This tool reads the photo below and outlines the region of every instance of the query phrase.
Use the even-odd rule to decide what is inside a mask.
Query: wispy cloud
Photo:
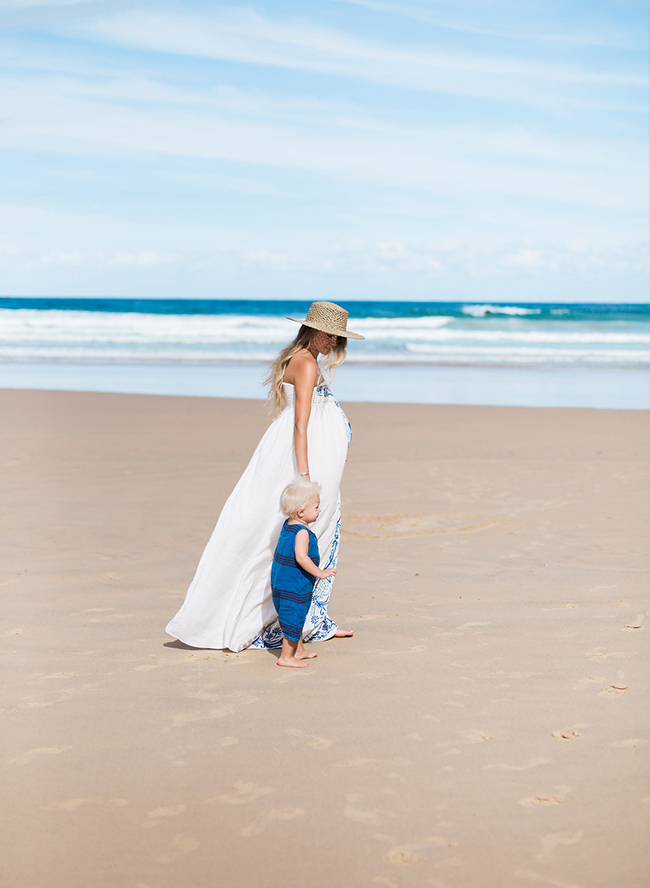
[[[580,30],[569,30],[552,32],[540,30],[525,31],[502,28],[488,27],[438,16],[420,7],[386,2],[379,0],[331,0],[334,2],[409,19],[446,30],[499,38],[512,41],[524,41],[540,44],[555,44],[578,47],[607,47],[616,48],[636,46],[640,48],[644,46],[638,35],[627,33],[598,32],[584,28]],[[490,11],[494,13],[494,8],[490,4]]]
[[[449,50],[440,45],[424,50],[417,45],[373,42],[331,28],[302,21],[277,20],[248,9],[216,8],[203,15],[154,11],[150,7],[112,11],[102,6],[90,17],[84,12],[76,22],[72,14],[55,27],[63,33],[143,50],[310,72],[413,90],[531,104],[566,106],[618,107],[628,103],[616,90],[645,87],[647,78],[642,70],[584,66]]]
[[[6,0],[0,10],[2,37],[0,149],[13,205],[0,209],[4,286],[31,292],[134,292],[149,285],[156,292],[212,293],[217,282],[231,292],[254,296],[261,285],[294,281],[297,293],[333,277],[382,285],[408,275],[409,286],[443,281],[462,298],[459,281],[482,277],[500,283],[568,279],[642,275],[647,170],[645,144],[646,76],[637,52],[610,51],[630,30],[623,14],[609,31],[557,3],[528,5],[502,0],[486,9],[473,0],[398,4],[393,0],[341,0],[309,6],[264,0],[252,7],[172,0],[162,4],[139,0]]]
[[[265,99],[262,93],[188,91],[145,80],[96,82],[52,78],[0,79],[5,96],[5,123],[0,142],[6,148],[72,153],[82,156],[182,156],[308,171],[394,187],[426,190],[450,196],[490,193],[596,206],[643,206],[636,179],[629,171],[643,168],[643,147],[615,139],[595,145],[580,139],[560,140],[518,127],[454,126],[400,126],[362,116],[353,117],[344,110],[331,118],[315,115],[314,109]],[[621,169],[615,162],[624,155],[628,165]]]
[[[648,261],[642,244],[599,248],[584,241],[578,250],[573,243],[551,244],[510,243],[499,247],[481,247],[469,242],[408,240],[372,241],[354,238],[322,245],[311,252],[300,250],[215,245],[209,250],[192,246],[170,252],[162,252],[145,248],[91,251],[40,250],[32,248],[5,248],[6,257],[12,261],[66,268],[83,266],[99,270],[159,269],[173,267],[181,270],[227,268],[276,272],[297,271],[308,273],[347,274],[396,272],[429,276],[434,280],[449,274],[490,275],[506,272],[525,277],[550,271],[556,274],[596,274],[600,272],[643,272],[647,270]]]

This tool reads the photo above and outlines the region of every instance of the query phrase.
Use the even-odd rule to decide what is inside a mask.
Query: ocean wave
[[[209,345],[272,345],[281,348],[297,329],[283,318],[270,316],[222,315],[156,315],[152,314],[68,311],[0,310],[0,343],[81,343]],[[559,320],[553,328],[550,320],[544,329],[505,329],[501,327],[474,328],[468,326],[471,321],[442,316],[404,319],[360,319],[355,322],[356,329],[368,338],[362,348],[390,344],[414,349],[428,343],[459,342],[567,344],[572,343],[601,343],[605,345],[630,344],[650,344],[650,332],[624,331],[590,327],[586,330],[565,329]]]
[[[348,351],[347,364],[409,364],[434,365],[456,364],[480,366],[485,365],[529,365],[650,366],[650,350],[548,349],[514,348],[507,349],[486,347],[473,349],[460,346],[442,346],[437,349],[424,352],[382,351],[362,352]],[[276,354],[275,349],[261,347],[244,349],[182,347],[167,348],[153,345],[143,348],[68,346],[56,346],[48,345],[37,348],[23,345],[9,346],[0,346],[0,362],[36,362],[51,361],[77,363],[190,364],[251,363],[268,364]]]
[[[467,315],[477,318],[482,317],[488,317],[494,315],[523,316],[541,314],[541,308],[527,308],[520,306],[494,305],[490,304],[480,305],[476,304],[462,305],[462,312]]]
[[[299,328],[278,315],[188,315],[128,313],[70,310],[0,309],[0,361],[41,361],[167,363],[269,362]],[[512,365],[646,366],[650,360],[650,334],[647,323],[622,321],[599,323],[545,319],[530,325],[518,318],[496,318],[484,323],[473,317],[430,316],[415,318],[362,318],[354,321],[354,329],[368,337],[364,343],[349,343],[348,360],[354,363]]]

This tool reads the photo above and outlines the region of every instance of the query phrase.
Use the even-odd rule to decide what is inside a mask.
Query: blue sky
[[[141,296],[267,298],[644,301],[647,297],[647,8],[645,0],[492,0],[316,0],[309,2],[234,3],[10,0],[0,3],[0,165],[0,294],[18,295]]]

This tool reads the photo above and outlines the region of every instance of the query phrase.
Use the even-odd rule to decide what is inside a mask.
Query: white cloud
[[[62,7],[87,5],[96,3],[96,0],[3,0],[0,4],[0,10],[4,11],[11,10],[18,10],[39,9],[49,7]]]
[[[224,111],[222,93],[182,90],[149,81],[82,82],[73,78],[43,77],[1,79],[0,86],[5,96],[0,147],[55,152],[98,157],[116,156],[140,158],[165,155],[231,161],[256,166],[316,172],[344,181],[379,183],[383,186],[433,192],[459,200],[494,194],[621,209],[644,209],[645,194],[639,186],[645,175],[645,153],[642,145],[620,139],[594,143],[578,139],[555,139],[521,127],[487,128],[483,126],[436,127],[385,123],[360,114],[355,117],[347,113],[314,118],[314,111],[289,102],[284,105],[254,93],[255,113],[247,113],[248,96],[242,92],[239,107],[233,94],[227,95],[231,111]]]
[[[181,261],[186,264],[189,257],[180,257],[176,255],[144,249],[135,250],[99,251],[59,250],[50,250],[44,253],[36,254],[33,248],[21,249],[13,246],[4,250],[6,256],[29,261],[36,260],[41,266],[78,267],[84,266],[95,269],[150,269],[173,264]]]
[[[585,249],[578,252],[564,244],[498,246],[493,248],[479,247],[471,243],[456,242],[452,251],[447,243],[401,240],[372,242],[355,239],[348,239],[342,242],[322,246],[317,252],[274,252],[270,250],[248,251],[229,250],[229,260],[244,266],[254,266],[274,271],[300,270],[312,273],[358,274],[365,273],[376,275],[392,272],[424,274],[435,280],[443,273],[499,276],[517,274],[525,277],[544,275],[554,277],[559,274],[571,276],[589,274],[595,266],[609,272],[646,272],[648,263],[643,244],[625,244],[607,249],[597,249],[585,243]]]
[[[628,33],[612,34],[611,30],[607,33],[598,33],[593,30],[551,32],[544,30],[523,31],[496,27],[487,27],[474,24],[470,21],[453,20],[433,15],[429,10],[414,6],[384,2],[380,0],[333,0],[338,3],[365,8],[377,12],[403,17],[451,31],[502,38],[514,41],[529,41],[535,43],[552,43],[580,47],[602,47],[641,46],[638,36]],[[496,11],[494,4],[489,4],[489,14],[492,18]],[[452,12],[458,13],[457,4],[453,5]],[[531,9],[529,13],[535,14]]]
[[[175,258],[169,255],[150,250],[138,250],[136,251],[117,251],[113,253],[106,254],[99,257],[99,264],[110,267],[113,266],[125,268],[149,268],[167,265],[174,262]]]
[[[79,266],[83,264],[84,258],[81,252],[77,251],[68,251],[54,250],[45,254],[40,257],[41,264],[46,265]]]
[[[216,7],[200,16],[192,12],[178,13],[155,11],[150,8],[107,11],[100,6],[95,15],[80,14],[76,23],[73,15],[54,27],[64,33],[152,51],[314,72],[417,90],[561,107],[583,106],[602,107],[622,107],[629,103],[623,97],[612,93],[618,88],[643,88],[648,84],[645,72],[583,67],[542,61],[482,55],[433,47],[427,50],[411,46],[384,44],[355,37],[334,29],[301,21],[296,22],[276,21],[248,9]],[[638,105],[645,105],[645,95],[639,95]]]
[[[501,257],[500,263],[505,266],[514,266],[527,269],[539,269],[543,267],[547,267],[551,268],[555,267],[554,263],[548,259],[545,259],[542,251],[538,249],[523,248],[511,253],[507,253]]]

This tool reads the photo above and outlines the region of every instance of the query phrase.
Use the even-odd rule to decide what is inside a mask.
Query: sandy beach
[[[164,635],[164,627],[179,606],[219,512],[271,418],[263,402],[193,398],[1,390],[3,652],[3,883],[12,888],[271,888],[295,882],[316,888],[359,886],[462,888],[643,888],[650,879],[650,672],[648,664],[649,415],[640,411],[344,404],[354,430],[343,489],[343,541],[330,614],[356,636],[319,644],[319,657],[303,670],[279,670],[273,652],[194,651]]]

